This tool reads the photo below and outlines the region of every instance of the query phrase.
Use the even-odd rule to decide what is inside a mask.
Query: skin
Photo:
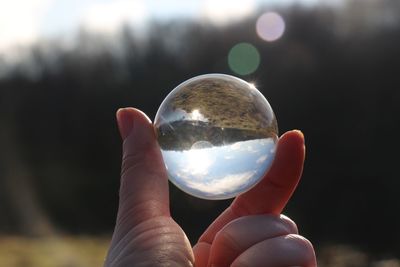
[[[114,232],[104,267],[145,266],[193,266],[200,267],[249,266],[256,267],[295,266],[312,267],[316,266],[316,257],[311,243],[299,234],[295,223],[281,213],[296,187],[301,176],[305,154],[304,137],[300,131],[288,131],[279,140],[275,160],[270,170],[256,187],[234,199],[232,203],[208,228],[199,239],[196,245],[192,248],[184,232],[170,215],[169,206],[168,178],[150,119],[142,112],[133,108],[124,108],[117,111],[117,122],[123,142],[123,152],[118,213]]]

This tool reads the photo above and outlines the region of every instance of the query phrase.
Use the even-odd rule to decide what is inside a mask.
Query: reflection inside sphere
[[[221,74],[209,74],[195,77],[183,83],[174,89],[166,98],[161,105],[157,113],[154,124],[165,165],[171,182],[184,191],[194,196],[207,199],[225,199],[233,197],[248,190],[260,181],[271,165],[274,158],[278,132],[276,119],[270,105],[261,93],[251,84],[232,76]]]

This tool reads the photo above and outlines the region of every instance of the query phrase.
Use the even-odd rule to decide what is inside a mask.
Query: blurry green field
[[[0,237],[0,267],[86,267],[103,266],[105,256],[110,241],[110,237],[68,236],[57,236],[59,237],[43,238],[5,237]],[[322,248],[317,250],[318,262],[318,267],[400,267],[400,261],[394,258],[378,259],[374,259],[361,251],[349,246],[336,245]]]
[[[9,237],[0,237],[0,267],[79,267],[102,266],[110,240],[110,238],[86,237],[65,237],[35,238]]]

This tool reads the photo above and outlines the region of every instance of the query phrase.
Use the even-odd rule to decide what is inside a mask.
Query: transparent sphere
[[[209,199],[225,199],[234,197],[250,189],[260,181],[271,165],[275,155],[275,150],[278,137],[278,130],[275,116],[269,104],[262,94],[251,84],[232,76],[221,74],[208,74],[195,77],[184,82],[178,86],[165,98],[156,115],[154,123],[159,143],[170,181],[187,193],[200,198]]]

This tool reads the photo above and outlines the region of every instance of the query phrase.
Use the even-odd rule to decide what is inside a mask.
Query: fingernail
[[[298,133],[301,137],[303,140],[303,142],[305,142],[305,138],[303,132],[300,130],[297,129],[293,130],[293,131]]]
[[[124,108],[120,108],[116,113],[116,115],[119,131],[122,139],[124,140],[131,132],[133,128],[133,119],[128,109]]]
[[[292,131],[299,133],[304,139],[304,135],[302,131],[297,129],[296,129]]]

